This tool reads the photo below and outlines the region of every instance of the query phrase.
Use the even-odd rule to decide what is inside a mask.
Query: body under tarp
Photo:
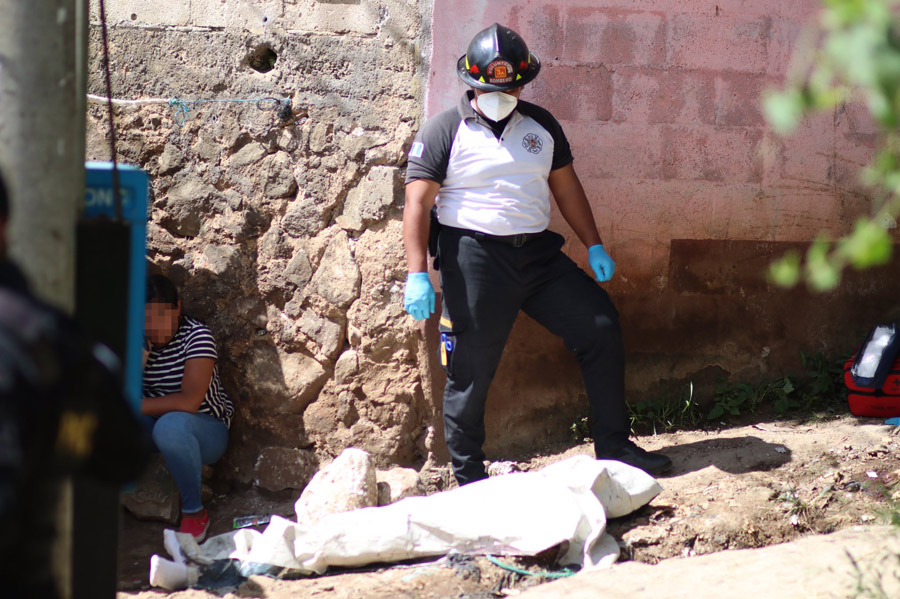
[[[533,472],[502,475],[425,497],[411,497],[387,506],[360,509],[329,515],[310,527],[276,516],[262,533],[248,528],[216,536],[199,546],[190,535],[176,534],[181,552],[191,561],[203,565],[224,559],[238,560],[247,572],[263,573],[266,565],[303,574],[323,574],[329,566],[352,567],[451,554],[532,556],[556,546],[569,547],[559,563],[588,569],[609,566],[619,557],[618,543],[606,532],[607,517],[622,517],[645,505],[663,490],[649,474],[622,463],[576,456]]]

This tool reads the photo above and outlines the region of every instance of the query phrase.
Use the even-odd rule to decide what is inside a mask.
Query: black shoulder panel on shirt
[[[536,121],[550,133],[554,141],[554,152],[551,167],[551,171],[571,164],[574,160],[569,143],[565,135],[561,126],[555,117],[547,110],[532,103],[520,100],[517,105],[516,110],[520,112],[523,116],[528,116]]]
[[[462,117],[457,107],[444,111],[427,120],[425,124],[417,135],[408,155],[408,163],[405,182],[409,183],[419,179],[426,179],[441,183],[445,180],[453,140],[460,125]]]

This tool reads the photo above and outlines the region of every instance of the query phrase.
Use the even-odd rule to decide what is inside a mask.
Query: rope
[[[552,572],[546,571],[532,572],[515,567],[500,561],[492,555],[486,555],[486,558],[492,563],[503,569],[513,572],[520,575],[531,576],[552,579],[557,579],[570,577],[576,574],[576,572],[570,569],[566,568],[559,572]]]
[[[180,128],[190,117],[190,105],[195,104],[218,103],[255,103],[257,108],[262,111],[275,110],[281,120],[286,121],[292,117],[292,108],[290,98],[280,98],[271,97],[240,99],[186,100],[182,100],[176,97],[167,100],[155,98],[136,100],[110,99],[99,96],[88,94],[87,99],[89,103],[107,103],[122,107],[136,107],[157,104],[170,106],[173,110],[173,119]]]
[[[181,100],[177,98],[173,98],[167,102],[173,108],[175,116],[174,118],[177,125],[182,126],[187,119],[190,118],[190,104],[220,103],[255,103],[258,110],[277,110],[279,117],[283,120],[288,120],[291,116],[291,100],[288,98],[280,99],[272,97],[264,98],[238,99],[206,100]]]

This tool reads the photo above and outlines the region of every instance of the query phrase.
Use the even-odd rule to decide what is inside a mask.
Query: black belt
[[[441,230],[445,230],[461,236],[466,236],[481,240],[492,241],[501,243],[515,247],[522,247],[529,241],[543,236],[547,230],[534,233],[527,233],[512,235],[494,235],[472,230],[442,225]]]

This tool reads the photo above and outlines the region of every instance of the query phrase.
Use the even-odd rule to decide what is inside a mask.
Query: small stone
[[[180,498],[177,485],[169,472],[161,455],[157,454],[151,458],[150,463],[138,481],[134,490],[121,494],[121,501],[123,506],[138,519],[159,520],[172,525],[177,524],[180,514]]]
[[[169,175],[182,168],[184,160],[183,154],[179,148],[171,144],[167,144],[164,149],[158,160],[158,175]]]
[[[241,168],[257,162],[265,157],[268,153],[266,147],[259,143],[255,142],[247,144],[229,158],[229,165],[234,168]]]
[[[350,349],[341,354],[335,364],[334,371],[335,384],[344,384],[358,371],[358,354],[356,350]]]
[[[312,451],[281,447],[269,447],[262,450],[255,464],[255,480],[258,486],[269,491],[280,491],[286,489],[301,489],[305,487],[315,473],[316,458]]]
[[[311,526],[327,515],[344,512],[364,507],[373,507],[377,505],[377,496],[376,473],[371,458],[367,452],[356,448],[347,448],[330,464],[316,473],[295,504],[298,525]]]
[[[407,497],[420,495],[424,492],[417,472],[410,468],[396,467],[389,470],[376,472],[376,477],[378,481],[378,506],[391,504]]]

